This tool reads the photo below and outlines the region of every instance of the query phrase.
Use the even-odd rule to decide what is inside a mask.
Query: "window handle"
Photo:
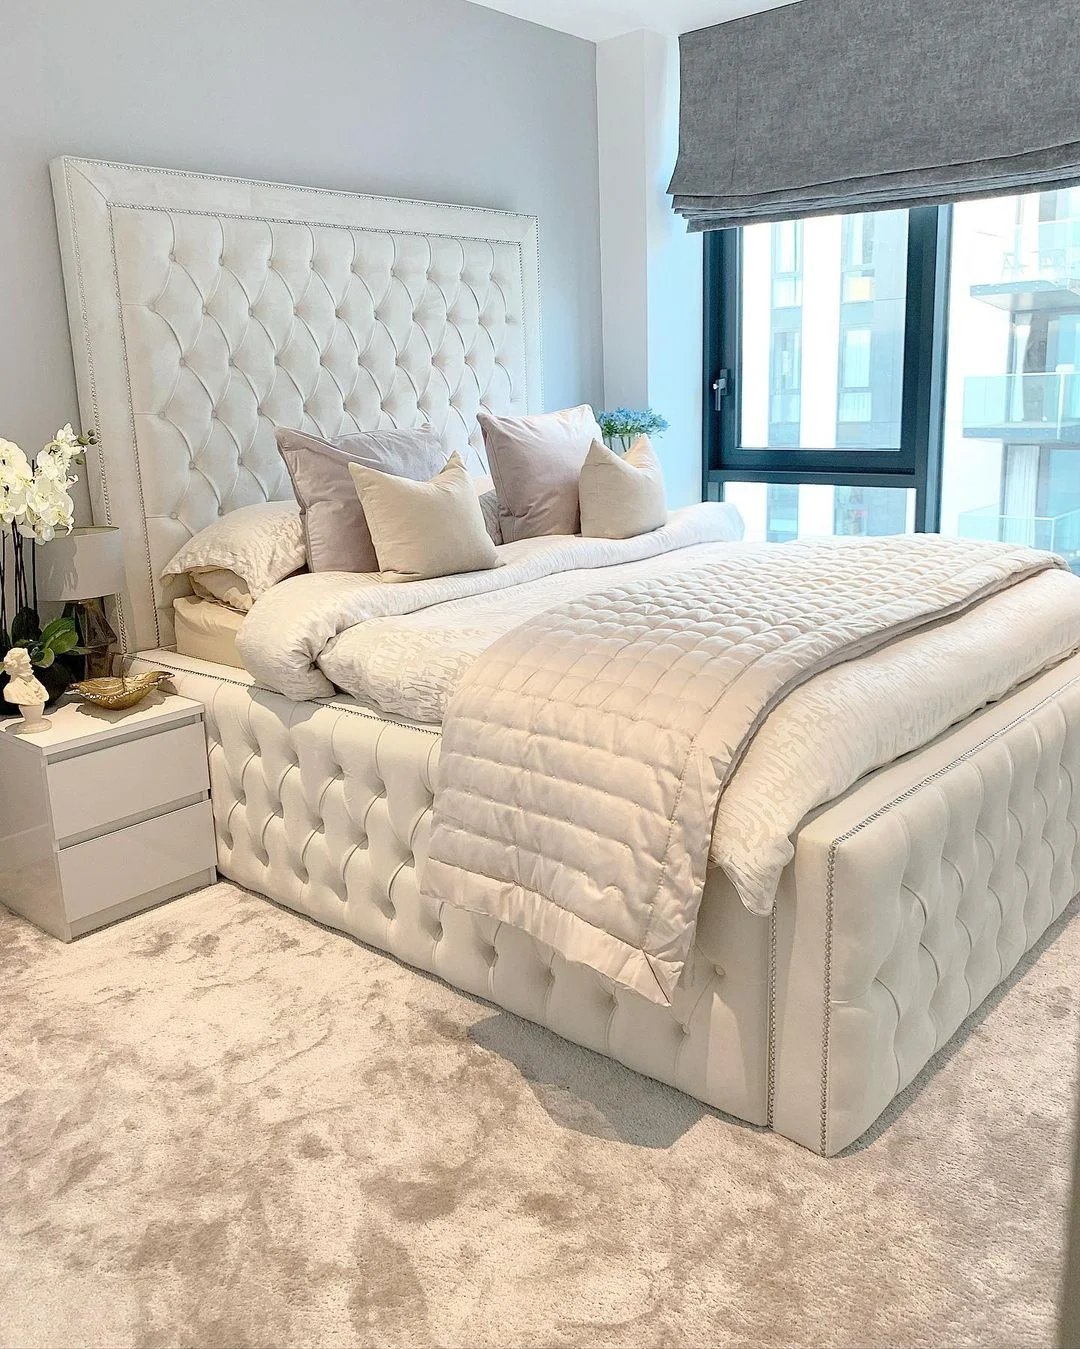
[[[729,372],[726,370],[722,370],[712,385],[712,389],[714,397],[714,409],[719,414],[722,410],[723,399],[729,391]]]

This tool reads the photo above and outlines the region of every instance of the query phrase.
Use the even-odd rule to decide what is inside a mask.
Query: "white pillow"
[[[583,465],[579,481],[582,536],[615,539],[629,538],[656,530],[667,523],[666,496],[662,468],[647,436],[641,436],[623,458],[598,441],[594,442]]]
[[[427,579],[493,568],[498,564],[496,548],[488,534],[476,489],[459,455],[455,451],[444,469],[429,482],[420,482],[350,463],[349,471],[362,504],[384,582],[400,582]]]
[[[201,576],[227,570],[240,578],[252,602],[272,586],[306,566],[306,551],[299,506],[296,501],[259,503],[228,512],[185,544],[164,569],[163,578],[186,575],[195,583]]]

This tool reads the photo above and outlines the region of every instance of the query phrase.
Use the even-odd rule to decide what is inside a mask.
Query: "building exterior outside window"
[[[799,538],[799,487],[787,484],[769,484],[767,490],[766,519],[767,542],[786,542]]]
[[[961,204],[955,210],[949,337],[949,373],[942,485],[942,530],[963,536],[1017,542],[1059,551],[1080,572],[1080,299],[1080,190],[1073,189]]]
[[[778,540],[824,534],[889,534],[915,528],[915,491],[896,486],[846,485],[793,484],[792,450],[824,453],[839,474],[847,453],[900,450],[903,411],[910,217],[904,210],[746,227],[741,233],[739,364],[741,422],[736,443],[757,450],[758,482],[725,481],[723,494],[741,505],[751,538]],[[947,329],[939,344],[947,353],[944,434],[935,454],[941,482],[941,530],[947,534],[1024,543],[1059,551],[1080,572],[1080,188],[959,204],[952,212]],[[784,483],[763,482],[774,449],[787,471]]]
[[[906,289],[907,212],[898,211],[864,216],[827,218],[750,227],[743,231],[743,442],[769,448],[856,449],[879,445],[899,447]],[[775,539],[815,533],[902,533],[911,525],[910,493],[888,488],[789,487],[784,491],[747,484],[731,486],[725,495],[740,500],[760,537]]]

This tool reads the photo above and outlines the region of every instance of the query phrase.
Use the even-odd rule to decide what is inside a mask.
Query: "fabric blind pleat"
[[[785,6],[685,35],[681,40],[682,81],[679,158],[669,191],[694,231],[811,215],[896,208],[1068,185],[1080,181],[1080,0],[799,0]]]

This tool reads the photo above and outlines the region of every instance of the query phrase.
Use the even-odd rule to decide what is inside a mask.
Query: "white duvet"
[[[736,610],[739,568],[754,569],[755,558],[776,548],[741,544],[739,518],[727,507],[713,504],[677,512],[665,529],[641,539],[619,542],[561,538],[526,541],[499,549],[504,565],[495,571],[404,586],[381,585],[374,577],[327,574],[293,578],[260,598],[245,623],[239,644],[245,663],[258,682],[296,699],[327,697],[340,688],[384,712],[432,725],[442,722],[452,698],[484,652],[531,619],[615,585],[644,585],[699,568],[721,557],[730,566]],[[827,669],[790,691],[755,730],[721,796],[712,823],[709,856],[731,876],[748,908],[763,913],[770,909],[780,873],[793,854],[791,838],[808,812],[839,795],[867,772],[925,744],[956,722],[1080,648],[1080,581],[1063,571],[1035,569],[1028,578],[958,613]]]
[[[531,616],[620,580],[642,579],[670,570],[674,556],[680,566],[710,557],[709,548],[740,540],[743,522],[733,507],[715,502],[674,512],[665,528],[627,541],[561,536],[525,540],[498,547],[500,565],[492,570],[405,584],[384,584],[373,574],[309,573],[281,582],[254,604],[236,644],[245,667],[262,685],[296,700],[326,698],[339,688],[381,711],[426,724],[441,724],[449,700],[471,662],[495,640]]]

